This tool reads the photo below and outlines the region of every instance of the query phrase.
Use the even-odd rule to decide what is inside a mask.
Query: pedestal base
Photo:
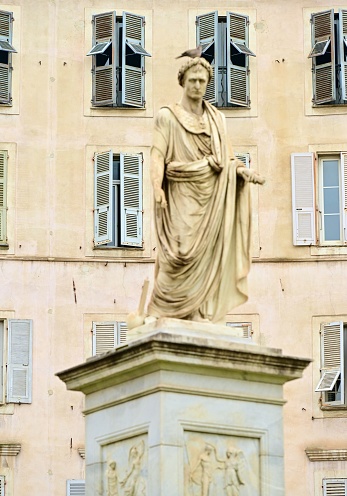
[[[173,319],[161,319],[147,327],[142,325],[140,336],[134,333],[136,338],[127,345],[99,357],[94,357],[83,364],[58,374],[70,389],[84,392],[86,396],[86,495],[124,496],[284,496],[282,413],[283,400],[282,387],[285,382],[300,377],[309,360],[283,356],[281,351],[243,343],[241,338],[221,334],[212,336],[203,325],[187,323]]]

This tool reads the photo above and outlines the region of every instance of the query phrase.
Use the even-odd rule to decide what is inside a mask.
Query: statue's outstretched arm
[[[164,191],[163,192],[162,185],[164,176],[164,172],[165,166],[164,159],[160,152],[156,148],[152,148],[151,153],[151,161],[150,170],[151,180],[154,192],[155,200],[162,208],[167,208],[167,203]]]
[[[259,174],[253,169],[242,166],[237,166],[236,173],[241,177],[247,182],[251,182],[257,184],[261,184],[261,185],[265,183],[265,178]]]

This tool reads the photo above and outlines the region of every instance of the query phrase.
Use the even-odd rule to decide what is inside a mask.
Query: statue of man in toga
[[[156,118],[151,156],[151,179],[154,191],[156,213],[155,218],[158,247],[154,287],[147,314],[155,318],[168,317],[198,321],[220,322],[227,312],[247,300],[247,276],[250,266],[250,228],[251,216],[249,182],[263,184],[264,179],[253,170],[245,167],[234,155],[228,140],[224,115],[213,106],[203,99],[207,85],[212,77],[212,68],[204,58],[196,57],[182,66],[178,74],[179,84],[184,88],[181,102],[161,108]]]

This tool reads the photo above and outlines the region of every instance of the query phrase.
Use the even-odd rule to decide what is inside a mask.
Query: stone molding
[[[330,461],[343,461],[347,460],[347,449],[306,449],[305,451],[308,457],[311,462]]]
[[[19,453],[21,449],[21,444],[1,443],[0,446],[0,456],[17,456]]]

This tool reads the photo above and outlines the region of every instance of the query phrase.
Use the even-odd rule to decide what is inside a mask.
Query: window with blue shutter
[[[250,87],[249,80],[250,76],[249,63],[249,56],[256,56],[249,47],[249,17],[228,11],[226,16],[218,16],[218,11],[197,16],[196,22],[197,28],[197,44],[202,44],[202,55],[211,65],[213,69],[213,77],[207,88],[205,98],[210,102],[219,107],[250,107]]]
[[[143,213],[142,170],[143,154],[114,154],[110,151],[95,154],[94,161],[94,245],[111,248],[118,247],[127,247],[142,248],[143,242],[142,226],[143,222]]]
[[[12,100],[11,91],[12,56],[12,53],[16,53],[16,51],[12,44],[12,33],[13,17],[12,12],[9,12],[0,10],[0,104],[11,104]]]
[[[141,108],[145,108],[145,57],[151,56],[145,48],[145,17],[127,12],[123,12],[122,16],[117,16],[115,11],[93,15],[93,33],[92,48],[86,55],[92,57],[92,106],[103,106]]]

